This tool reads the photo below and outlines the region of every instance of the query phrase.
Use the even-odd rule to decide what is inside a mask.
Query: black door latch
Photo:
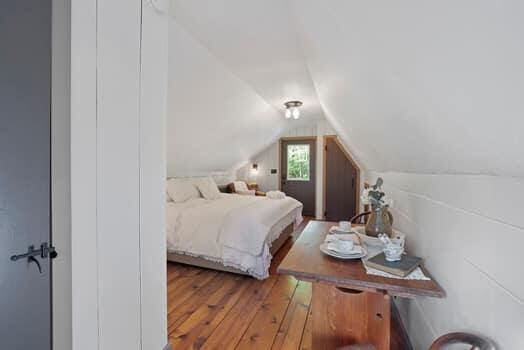
[[[40,273],[42,272],[41,266],[39,261],[34,257],[38,256],[43,259],[48,258],[53,259],[57,257],[57,253],[54,247],[50,245],[46,242],[41,244],[40,249],[35,249],[33,245],[29,246],[27,252],[23,254],[13,255],[10,258],[11,261],[15,261],[26,258],[28,262],[32,262],[36,263]]]

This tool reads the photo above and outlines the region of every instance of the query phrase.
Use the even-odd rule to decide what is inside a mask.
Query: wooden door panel
[[[357,202],[356,200],[358,192],[358,170],[340,146],[333,137],[327,137],[325,147],[325,214],[326,220],[333,221],[347,220],[357,214]]]

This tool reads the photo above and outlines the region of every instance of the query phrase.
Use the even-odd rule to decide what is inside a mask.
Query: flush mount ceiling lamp
[[[293,119],[299,119],[300,115],[300,112],[299,107],[301,107],[303,103],[300,101],[289,101],[284,103],[284,104],[286,108],[285,115],[286,119],[291,119],[289,118],[293,117]]]

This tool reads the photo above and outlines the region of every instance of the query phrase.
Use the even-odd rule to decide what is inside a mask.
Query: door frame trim
[[[357,162],[353,158],[349,152],[339,139],[337,135],[324,135],[323,138],[323,185],[322,212],[322,216],[324,220],[325,218],[327,190],[326,192],[327,170],[327,152],[326,148],[328,139],[333,140],[339,147],[342,151],[346,158],[350,161],[357,171],[356,181],[357,191],[355,191],[356,208],[357,214],[361,211],[360,205],[361,173],[361,169]]]

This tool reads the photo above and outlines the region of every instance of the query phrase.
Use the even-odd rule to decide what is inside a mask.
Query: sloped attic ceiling
[[[169,27],[169,69],[167,145],[168,176],[198,174],[234,168],[268,146],[287,130],[323,118],[304,59],[298,46],[285,48],[280,44],[282,50],[270,61],[256,61],[257,53],[244,50],[257,50],[249,41],[253,39],[265,39],[265,48],[273,41],[269,34],[275,35],[275,31],[263,33],[259,27],[251,31],[243,31],[243,35],[231,36],[243,27],[236,22],[229,22],[227,17],[223,19],[220,6],[210,7],[214,2],[191,1],[183,6],[199,5],[191,9],[199,19],[203,13],[212,17],[204,19],[219,26],[217,42],[207,42],[196,36],[184,24],[190,20],[183,17],[182,7],[175,1],[172,5]],[[300,120],[285,120],[283,116],[283,102],[299,98],[306,103]],[[298,41],[288,26],[284,31],[288,35],[284,41]],[[238,50],[227,57],[219,57],[217,53],[228,52]],[[229,39],[239,39],[233,44],[229,43]],[[218,44],[211,51],[210,44]],[[213,21],[212,16],[220,17]]]
[[[522,18],[524,3],[519,1],[463,0],[426,1],[408,0],[393,1],[299,0],[224,0],[172,0],[172,17],[230,71],[270,105],[278,106],[279,95],[284,101],[288,96],[284,87],[296,85],[293,94],[302,94],[314,107],[311,114],[324,114],[362,165],[370,170],[433,173],[475,173],[524,176],[524,142],[521,135],[524,128],[522,99],[524,90],[524,42],[521,38],[524,28]]]
[[[283,120],[277,111],[222,65],[203,47],[196,42],[182,29],[172,20],[169,25],[169,60],[167,135],[167,176],[182,176],[202,174],[220,170],[226,170],[247,159],[253,154],[266,147],[268,138],[276,138],[285,127]]]

